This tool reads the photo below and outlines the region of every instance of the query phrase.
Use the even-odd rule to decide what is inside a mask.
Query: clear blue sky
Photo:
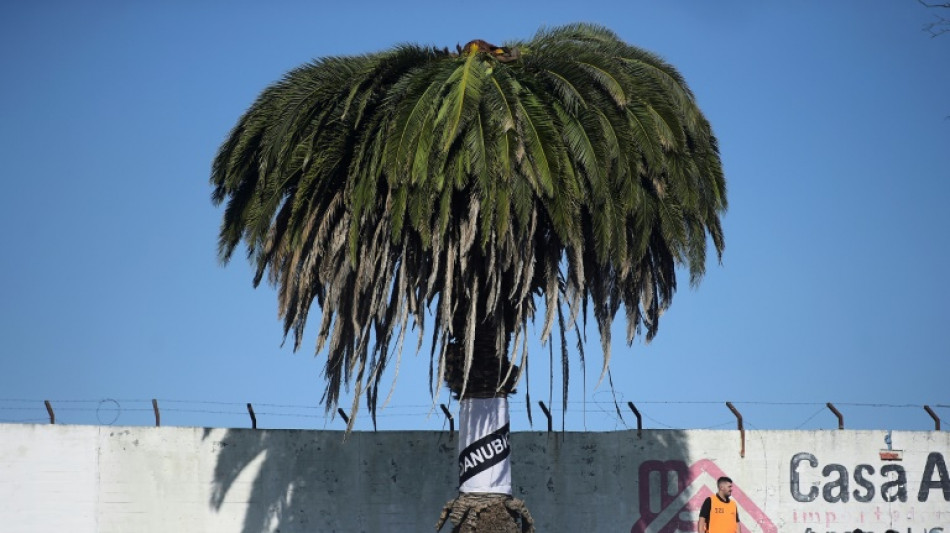
[[[719,138],[730,192],[723,265],[712,259],[701,287],[691,290],[686,275],[654,343],[615,344],[612,365],[616,395],[630,424],[626,401],[637,403],[647,428],[730,428],[736,421],[722,402],[735,401],[750,428],[837,428],[824,402],[836,403],[848,428],[931,429],[934,425],[921,406],[929,403],[950,424],[950,378],[950,326],[948,322],[950,240],[950,34],[934,40],[920,28],[935,15],[914,0],[807,2],[608,1],[542,2],[7,2],[0,9],[0,224],[3,230],[0,309],[0,421],[45,420],[44,398],[52,400],[60,423],[152,424],[150,398],[159,398],[165,425],[248,426],[244,403],[254,403],[260,427],[343,428],[341,421],[322,417],[322,357],[313,358],[311,339],[298,354],[283,346],[273,288],[252,289],[250,269],[240,256],[225,268],[216,261],[216,238],[221,212],[210,203],[209,167],[218,145],[256,95],[290,68],[320,56],[358,54],[409,42],[451,47],[478,37],[495,43],[530,37],[541,26],[583,21],[607,25],[627,41],[660,54],[682,70]],[[379,429],[439,429],[445,424],[438,408],[429,418],[428,354],[405,353],[392,402],[380,415]],[[567,430],[621,430],[607,386],[595,389],[601,360],[592,328],[585,383],[580,366],[574,367]],[[553,401],[560,428],[560,374],[549,385],[547,348],[533,343],[530,376],[531,401]],[[524,385],[513,399],[513,431],[526,430]],[[356,428],[372,428],[365,410]],[[546,427],[536,406],[534,429]]]

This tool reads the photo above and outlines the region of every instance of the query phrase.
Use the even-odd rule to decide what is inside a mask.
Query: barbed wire
[[[21,398],[0,398],[0,423],[44,423],[52,419],[37,416],[35,412],[45,410],[45,402],[49,401],[56,413],[67,413],[71,415],[95,413],[95,419],[102,425],[112,425],[125,413],[141,414],[154,411],[153,401],[160,405],[159,412],[192,415],[210,415],[214,417],[248,417],[251,404],[255,407],[252,416],[283,419],[322,420],[328,422],[337,417],[336,411],[322,405],[274,403],[255,403],[209,400],[164,398],[160,399],[74,399],[64,398],[49,400]],[[560,406],[549,406],[552,417],[559,415],[584,416],[579,425],[587,430],[587,416],[598,416],[616,428],[630,429],[631,413],[625,418],[620,409],[626,402],[622,399],[599,400],[595,398],[568,404],[568,413]],[[733,426],[737,423],[733,417],[696,424],[673,424],[654,409],[643,410],[643,405],[659,408],[681,406],[721,406],[726,402],[709,400],[637,400],[642,416],[657,428],[674,429],[715,429]],[[399,419],[441,416],[433,402],[428,404],[390,405],[377,411],[376,418],[382,421]],[[827,404],[820,402],[790,402],[745,400],[731,402],[735,406],[796,407],[818,407],[798,424],[784,424],[787,428],[801,429],[827,409]],[[923,404],[899,403],[835,402],[837,406],[867,409],[923,409]],[[510,403],[513,415],[528,408],[526,400],[511,398]],[[949,409],[950,405],[932,404],[936,409]],[[150,425],[148,419],[132,425]],[[584,407],[581,412],[576,410],[581,402]],[[919,427],[928,422],[917,420]],[[443,429],[447,422],[444,418],[442,422]]]

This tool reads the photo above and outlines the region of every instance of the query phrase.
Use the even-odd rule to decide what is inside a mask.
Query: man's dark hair
[[[726,482],[731,483],[733,483],[732,479],[728,477],[724,476],[723,476],[717,479],[717,486],[719,486]]]

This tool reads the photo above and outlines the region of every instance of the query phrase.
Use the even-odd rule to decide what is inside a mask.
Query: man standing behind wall
[[[731,497],[733,481],[727,477],[720,477],[717,481],[718,492],[713,496],[706,498],[701,507],[698,528],[699,533],[737,533],[739,520],[736,502]]]

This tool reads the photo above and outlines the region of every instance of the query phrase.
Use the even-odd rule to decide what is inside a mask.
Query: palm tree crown
[[[322,311],[315,350],[326,351],[326,408],[335,407],[342,385],[355,385],[353,413],[363,392],[374,418],[382,372],[395,356],[397,366],[407,329],[415,323],[422,346],[427,314],[433,319],[430,382],[435,386],[447,378],[454,393],[465,394],[473,368],[508,360],[523,364],[527,355],[526,328],[542,302],[541,338],[546,342],[557,324],[565,362],[568,356],[565,331],[583,327],[591,307],[602,341],[605,370],[610,358],[610,324],[621,306],[626,311],[628,345],[641,330],[651,340],[676,288],[676,266],[687,266],[694,284],[703,277],[708,238],[720,256],[724,243],[719,217],[726,207],[725,183],[715,137],[680,74],[657,56],[625,43],[605,28],[578,24],[540,31],[533,39],[495,48],[476,41],[457,52],[411,45],[362,56],[324,58],[295,69],[260,95],[220,147],[212,168],[213,202],[226,202],[218,249],[226,262],[242,240],[256,269],[255,286],[266,276],[278,289],[279,312],[297,350],[314,300]],[[517,365],[502,371],[507,382],[517,377]],[[455,382],[450,377],[453,353],[458,356]]]

